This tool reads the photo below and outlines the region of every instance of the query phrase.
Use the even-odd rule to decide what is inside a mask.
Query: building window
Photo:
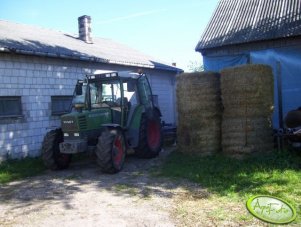
[[[22,115],[22,111],[21,96],[1,96],[0,99],[0,117],[21,117]]]
[[[51,105],[52,115],[61,115],[69,112],[73,96],[51,96]]]

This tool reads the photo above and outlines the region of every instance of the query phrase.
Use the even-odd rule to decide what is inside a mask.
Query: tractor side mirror
[[[135,89],[136,85],[135,81],[128,81],[127,84],[127,91],[130,92],[135,92]]]
[[[83,95],[82,94],[82,88],[83,84],[81,83],[77,83],[76,86],[75,91],[77,96]]]

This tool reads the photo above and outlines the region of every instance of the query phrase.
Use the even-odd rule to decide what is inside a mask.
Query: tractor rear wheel
[[[46,167],[51,169],[54,170],[59,170],[68,168],[69,164],[71,160],[71,154],[65,154],[61,153],[59,147],[59,143],[63,142],[63,133],[61,129],[55,129],[57,130],[52,130],[45,135],[42,145],[42,159]]]
[[[153,158],[157,156],[161,150],[162,146],[163,137],[161,125],[161,120],[159,115],[155,112],[155,113],[151,115],[143,114],[141,118],[140,124],[139,135],[139,144],[137,148],[135,148],[135,154],[140,158]]]
[[[126,153],[126,147],[123,132],[119,129],[106,129],[106,130],[102,132],[102,133],[98,139],[98,143],[96,147],[95,151],[97,158],[97,162],[100,167],[102,172],[107,173],[116,173],[120,171],[123,167],[124,162]]]

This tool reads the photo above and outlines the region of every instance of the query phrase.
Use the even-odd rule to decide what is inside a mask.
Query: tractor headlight
[[[64,137],[68,137],[70,135],[68,133],[64,133]]]
[[[79,137],[79,133],[74,133],[75,138],[76,137]]]

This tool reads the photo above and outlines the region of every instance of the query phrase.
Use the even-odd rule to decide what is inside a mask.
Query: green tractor
[[[79,80],[76,85],[70,113],[61,116],[61,128],[56,129],[47,133],[42,144],[42,158],[46,167],[55,170],[68,168],[72,155],[81,152],[93,151],[96,155],[97,162],[103,172],[108,173],[117,173],[122,169],[127,151],[133,150],[137,156],[141,158],[152,158],[157,156],[161,150],[162,144],[161,114],[159,108],[154,105],[152,97],[152,93],[150,85],[146,75],[141,73],[105,71],[95,74],[87,75],[84,80]]]

